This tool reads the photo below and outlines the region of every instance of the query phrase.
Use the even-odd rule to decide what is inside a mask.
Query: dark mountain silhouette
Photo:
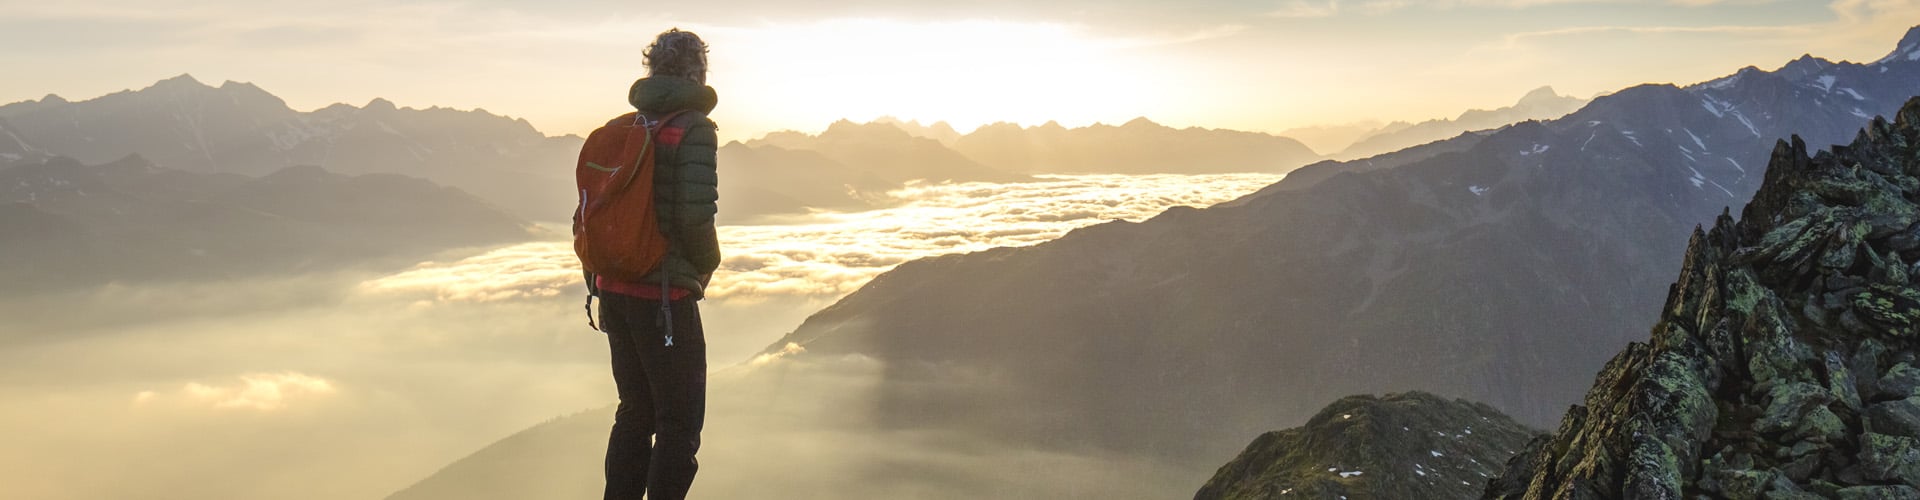
[[[925,259],[902,265],[809,319],[775,346],[798,343],[810,357],[861,354],[887,361],[891,371],[875,412],[895,425],[949,426],[1070,446],[1097,445],[1174,457],[1218,456],[1243,435],[1306,418],[1314,410],[1299,403],[1367,392],[1425,389],[1486,401],[1528,423],[1547,423],[1585,388],[1589,374],[1646,326],[1636,315],[1659,307],[1662,271],[1675,266],[1687,230],[1757,190],[1767,143],[1796,132],[1819,144],[1844,140],[1872,113],[1887,114],[1920,89],[1920,62],[1896,58],[1876,64],[1832,63],[1796,79],[1749,67],[1730,77],[1694,86],[1646,85],[1615,92],[1560,120],[1518,124],[1488,135],[1460,152],[1445,152],[1389,169],[1335,173],[1304,189],[1276,191],[1210,210],[1174,209],[1145,222],[1096,225],[1043,245]],[[937,390],[945,369],[1022,381],[1017,390]],[[1032,410],[1034,420],[998,421],[945,410],[955,400]]]
[[[841,119],[816,136],[794,132],[773,132],[760,139],[748,142],[747,146],[772,146],[790,150],[814,151],[851,169],[898,186],[912,180],[1013,182],[1028,179],[1023,175],[1014,174],[970,159],[932,139],[913,136],[898,126],[878,122],[861,124]]]
[[[948,147],[953,147],[958,141],[962,135],[947,122],[942,121],[924,125],[915,120],[905,121],[889,116],[884,116],[874,120],[874,123],[890,124],[900,128],[915,137],[933,139]]]
[[[934,139],[912,135],[895,123],[858,124],[844,120],[833,123],[818,136],[788,131],[771,133],[758,140],[730,143],[720,149],[722,212],[721,223],[751,223],[772,216],[805,213],[810,209],[853,211],[871,209],[899,202],[886,194],[911,182],[1015,182],[1030,179],[983,165],[964,157]]]
[[[580,498],[598,493],[604,483],[602,453],[614,408],[612,406],[555,418],[509,436],[450,464],[427,478],[388,496],[388,500]]]
[[[1365,137],[1406,127],[1412,125],[1405,122],[1382,123],[1376,120],[1367,120],[1354,122],[1337,124],[1322,124],[1291,128],[1279,131],[1275,135],[1296,139],[1314,151],[1319,152],[1337,152]]]
[[[117,281],[217,279],[273,273],[293,273],[362,265],[401,266],[446,249],[522,241],[533,235],[531,226],[464,192],[419,179],[389,174],[338,175],[314,166],[289,167],[259,178],[236,174],[200,173],[157,167],[138,155],[91,167],[65,157],[0,166],[0,220],[8,230],[0,239],[0,252],[8,256],[0,270],[5,293],[33,293]]]
[[[718,216],[722,224],[750,223],[768,216],[805,213],[810,209],[849,211],[866,210],[890,203],[884,192],[901,186],[870,172],[855,169],[815,151],[787,149],[771,145],[753,145],[733,141],[719,149],[718,158],[723,177],[719,189],[723,207]]]
[[[1135,174],[1162,173],[1285,172],[1319,158],[1317,154],[1293,139],[1261,133],[1199,128],[1174,129],[1139,118],[1118,126],[1101,124],[1070,129],[1053,122],[1030,128],[1008,123],[989,124],[957,139],[954,149],[983,164],[1023,173],[1118,173]]]
[[[1327,160],[1302,167],[1289,173],[1283,180],[1227,204],[1235,205],[1276,192],[1303,190],[1337,174],[1365,172],[1390,169],[1425,160],[1447,153],[1463,153],[1497,130],[1477,132],[1468,132],[1452,138],[1428,143],[1393,152],[1362,159],[1345,161]]]
[[[1500,467],[1537,433],[1487,405],[1415,391],[1381,396],[1362,395],[1343,398],[1324,408],[1301,427],[1264,433],[1233,460],[1220,468],[1194,498],[1198,500],[1228,500],[1282,498],[1422,499],[1431,500],[1477,498],[1489,478],[1500,472]]]
[[[1415,124],[1402,122],[1391,123],[1377,131],[1361,138],[1332,156],[1341,159],[1364,158],[1456,136],[1473,131],[1493,129],[1528,120],[1542,120],[1559,118],[1584,106],[1588,100],[1559,95],[1550,87],[1541,87],[1528,93],[1512,106],[1489,110],[1467,110],[1454,119],[1431,120]]]
[[[1708,231],[1694,230],[1680,270],[1646,342],[1634,342],[1607,363],[1581,405],[1568,410],[1555,434],[1536,439],[1487,492],[1489,498],[1920,498],[1920,356],[1920,288],[1914,287],[1920,245],[1920,97],[1902,108],[1893,124],[1877,118],[1850,143],[1809,157],[1807,144],[1798,137],[1775,145],[1762,187],[1736,220],[1723,213]]]

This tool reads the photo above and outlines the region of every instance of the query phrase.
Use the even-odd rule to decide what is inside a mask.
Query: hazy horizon
[[[216,498],[450,500],[597,496],[614,389],[605,336],[587,326],[586,289],[564,222],[578,202],[575,136],[622,112],[643,44],[668,25],[699,31],[711,46],[720,140],[717,233],[724,254],[700,305],[712,385],[696,498],[1050,498],[1185,497],[1257,435],[1297,425],[1346,395],[1421,390],[1475,401],[1527,425],[1551,427],[1608,352],[1643,338],[1693,229],[1737,208],[1766,181],[1779,138],[1837,143],[1920,91],[1920,0],[1294,0],[1195,2],[714,2],[672,6],[569,0],[533,6],[501,0],[325,0],[307,3],[0,0],[0,104],[56,94],[75,104],[0,111],[0,348],[0,494],[47,500]],[[1305,473],[1329,481],[1426,476],[1425,470],[1312,465]],[[246,81],[272,95],[171,85],[122,99],[86,100],[186,74],[209,86]],[[1182,131],[1144,127],[970,133],[989,123],[1119,126],[1139,117]],[[526,123],[470,112],[308,111],[377,99],[405,108],[481,109]],[[1794,61],[1802,54],[1869,63],[1861,66]],[[1871,249],[1861,261],[1913,256]],[[885,117],[923,126],[866,126]]]
[[[637,53],[652,34],[674,25],[701,32],[714,48],[711,83],[721,91],[717,119],[724,140],[743,140],[779,130],[816,132],[837,119],[868,121],[884,115],[924,122],[946,121],[963,130],[999,120],[1034,126],[1052,120],[1071,127],[1146,117],[1162,124],[1268,132],[1365,120],[1414,122],[1507,105],[1530,89],[1550,84],[1568,95],[1586,97],[1640,83],[1701,81],[1751,64],[1767,68],[1806,52],[1837,60],[1872,61],[1920,15],[1920,1],[1562,0],[1396,2],[1316,0],[1172,7],[1146,3],[1091,9],[1073,4],[1026,6],[997,2],[966,6],[927,3],[804,9],[754,1],[696,6],[671,14],[587,2],[544,4],[538,11],[499,2],[386,3],[352,0],[321,4],[196,3],[163,10],[154,5],[96,0],[54,3],[0,2],[8,26],[0,38],[34,50],[0,52],[0,67],[20,68],[0,90],[2,102],[36,99],[51,92],[77,101],[188,72],[205,81],[249,81],[284,97],[296,110],[385,98],[404,106],[480,109],[526,119],[550,134],[582,134],[624,108],[625,89],[641,73]],[[47,43],[52,33],[92,33],[85,43]]]

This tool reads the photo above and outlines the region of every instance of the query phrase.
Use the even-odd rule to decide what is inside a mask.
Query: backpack
[[[654,201],[655,191],[656,151],[662,147],[677,147],[685,132],[684,126],[668,125],[685,111],[677,111],[653,121],[638,113],[626,113],[592,132],[583,145],[576,168],[576,178],[580,201],[574,219],[574,249],[585,271],[614,280],[637,282],[664,262],[670,248],[667,236],[661,231]]]

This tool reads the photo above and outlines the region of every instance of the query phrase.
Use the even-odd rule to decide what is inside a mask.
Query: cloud
[[[1268,16],[1284,18],[1317,18],[1330,17],[1339,13],[1339,0],[1290,0],[1277,9],[1267,13]]]
[[[173,391],[165,393],[151,390],[140,391],[133,396],[132,401],[136,406],[148,406],[164,401],[182,401],[216,409],[252,411],[266,413],[285,409],[291,404],[305,402],[334,395],[338,390],[333,381],[318,377],[290,371],[273,373],[250,373],[237,376],[237,381],[221,384],[190,382]]]
[[[758,355],[751,360],[747,365],[751,367],[757,367],[766,365],[787,356],[802,354],[807,351],[804,347],[796,343],[788,342],[781,350],[771,353]]]
[[[1288,18],[1317,18],[1330,17],[1345,13],[1356,13],[1373,16],[1383,15],[1414,8],[1430,10],[1481,9],[1523,9],[1556,5],[1591,4],[1610,4],[1673,5],[1697,7],[1725,4],[1751,4],[1774,3],[1782,0],[1289,0],[1278,8],[1266,13],[1269,17]]]
[[[1515,33],[1509,34],[1503,37],[1503,46],[1509,48],[1518,46],[1535,39],[1598,34],[1618,33],[1631,34],[1715,34],[1753,36],[1777,36],[1809,33],[1814,29],[1810,26],[1753,26],[1723,25],[1721,26],[1585,26]]]
[[[725,257],[707,293],[711,300],[734,301],[784,297],[836,300],[898,264],[923,257],[979,251],[1002,246],[1029,246],[1054,239],[1076,228],[1114,220],[1143,220],[1175,205],[1207,206],[1241,196],[1280,179],[1273,174],[1225,174],[1221,175],[1096,175],[1050,176],[1026,183],[914,183],[887,195],[903,202],[896,207],[855,213],[820,212],[790,223],[720,227],[719,232]],[[451,262],[428,262],[402,272],[364,282],[359,289],[373,295],[403,294],[431,302],[490,302],[552,297],[578,289],[581,277],[569,243],[548,241],[518,245]]]

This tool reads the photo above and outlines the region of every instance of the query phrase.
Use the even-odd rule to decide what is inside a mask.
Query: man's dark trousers
[[[601,322],[611,348],[612,367],[620,401],[605,458],[606,500],[679,500],[685,497],[699,466],[695,456],[699,447],[704,418],[706,383],[706,347],[696,300],[686,299],[671,302],[672,346],[668,346],[660,301],[602,292]]]

